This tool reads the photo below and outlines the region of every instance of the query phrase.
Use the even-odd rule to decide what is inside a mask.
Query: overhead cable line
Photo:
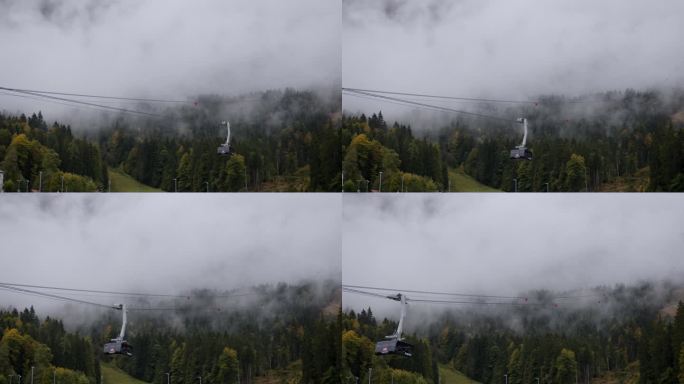
[[[548,303],[544,303],[514,302],[516,301],[508,302],[503,302],[481,301],[470,301],[448,300],[442,300],[420,299],[415,299],[407,298],[406,301],[411,302],[438,303],[436,304],[463,304],[486,305],[502,305],[525,306],[548,306]]]
[[[26,295],[35,296],[61,301],[73,302],[79,304],[83,304],[112,309],[120,309],[120,307],[115,305],[108,305],[91,301],[89,301],[53,294],[16,287],[0,283],[0,290],[4,290]],[[180,307],[128,307],[128,310],[137,311],[176,311],[182,308]]]
[[[518,122],[514,119],[510,119],[491,115],[454,109],[452,108],[403,99],[394,97],[386,96],[358,90],[345,89],[343,91],[352,96],[362,95],[383,100],[387,100],[434,110],[467,115],[480,118],[502,121],[509,123],[514,122]]]
[[[27,92],[48,95],[71,96],[88,98],[107,99],[125,101],[151,102],[168,103],[193,103],[192,101],[184,100],[162,99],[148,98],[126,97],[114,96],[98,95],[88,94],[72,93],[51,91],[37,90],[24,89],[16,88],[10,88],[0,87],[0,89],[11,90],[17,92]]]
[[[187,295],[175,295],[169,294],[149,293],[127,292],[116,291],[95,290],[72,288],[68,288],[49,286],[38,285],[22,284],[14,283],[0,282],[0,285],[18,287],[35,288],[53,290],[70,291],[77,292],[96,293],[116,295],[127,296],[135,296],[158,297],[168,297],[187,298],[191,297]]]
[[[64,291],[73,293],[65,293],[65,295],[81,295],[88,296],[103,295],[113,297],[119,296],[128,297],[152,297],[175,298],[185,299],[189,300],[193,298],[199,299],[208,298],[206,299],[227,298],[231,298],[259,294],[255,292],[245,292],[239,289],[234,293],[218,294],[210,294],[206,295],[200,294],[173,294],[151,293],[120,291],[98,290],[93,289],[71,288],[51,286],[41,285],[23,284],[4,282],[0,282],[0,286],[32,288],[48,290]]]
[[[511,100],[501,99],[475,98],[469,97],[446,96],[440,95],[433,95],[418,93],[414,93],[390,91],[374,90],[354,88],[347,88],[343,87],[342,91],[359,91],[380,94],[384,94],[404,96],[422,97],[427,98],[441,99],[465,101],[476,102],[499,103],[531,104],[538,104],[538,101]]]
[[[65,301],[69,301],[82,304],[86,304],[106,308],[116,308],[115,306],[77,299],[48,293],[30,290],[23,288],[6,285],[0,283],[0,287],[14,291],[18,293],[24,293],[33,295],[37,295],[58,300]]]
[[[428,294],[450,296],[473,297],[489,298],[508,299],[527,299],[527,297],[519,296],[493,295],[474,294],[466,293],[442,292],[431,291],[417,290],[412,290],[392,288],[388,288],[354,285],[350,285],[344,284],[341,286],[350,288],[365,289],[386,291],[411,293]]]
[[[72,99],[61,97],[52,96],[44,94],[14,89],[0,86],[0,90],[2,90],[39,97],[47,99],[65,101],[65,102],[97,108],[111,110],[126,113],[134,114],[143,115],[151,117],[163,117],[162,115],[153,113],[124,108],[115,107],[106,105],[99,104]]]

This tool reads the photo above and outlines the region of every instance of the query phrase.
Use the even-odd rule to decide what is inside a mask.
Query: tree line
[[[454,368],[472,379],[482,383],[503,383],[507,379],[509,383],[567,383],[589,383],[598,378],[616,380],[620,382],[659,383],[684,383],[684,305],[680,300],[674,315],[662,313],[663,300],[654,299],[656,290],[652,285],[645,284],[633,287],[619,287],[605,291],[592,305],[561,304],[552,310],[544,311],[522,307],[496,313],[480,313],[476,310],[445,312],[423,325],[418,325],[416,333],[406,336],[406,341],[414,345],[413,357],[374,356],[374,343],[395,330],[396,322],[387,319],[377,320],[370,307],[358,313],[346,311],[343,320],[343,375],[353,382],[357,377],[367,383],[370,367],[373,383],[439,383],[439,364]]]
[[[339,105],[314,92],[285,89],[265,92],[238,97],[200,96],[196,105],[168,108],[161,118],[131,118],[120,116],[110,119],[105,116],[88,126],[79,126],[77,130],[57,122],[49,127],[40,111],[30,117],[0,114],[0,169],[5,172],[5,191],[105,191],[109,189],[108,167],[120,169],[142,183],[167,191],[195,192],[207,191],[340,191],[340,176]],[[232,156],[221,156],[216,153],[217,147],[225,141],[226,131],[219,124],[221,120],[230,120],[232,133],[231,138]]]
[[[251,383],[262,377],[284,376],[293,383],[338,383],[341,365],[339,288],[329,282],[313,283],[265,285],[254,288],[253,293],[234,300],[218,298],[226,293],[205,290],[196,292],[190,304],[181,300],[166,305],[178,305],[174,311],[129,311],[126,339],[133,348],[133,357],[102,355],[102,346],[117,335],[121,326],[120,312],[111,311],[79,324],[71,324],[75,331],[66,331],[62,322],[48,316],[41,321],[32,308],[20,312],[15,309],[0,312],[0,384],[9,383],[11,375],[17,383],[19,374],[25,383],[33,365],[36,383],[51,384],[55,373],[58,383],[100,384],[100,363],[109,362],[134,377],[146,382],[166,382],[168,372],[170,383],[195,383],[200,375],[204,383]]]
[[[344,169],[354,178],[368,179],[375,185],[379,170],[392,175],[392,184],[386,191],[396,191],[394,180],[397,175],[419,175],[427,179],[421,190],[446,190],[448,186],[448,169],[460,168],[482,184],[506,191],[571,191],[632,190],[639,191],[684,191],[684,92],[680,90],[667,95],[663,92],[627,90],[623,92],[608,92],[576,98],[557,96],[543,96],[535,104],[501,109],[491,107],[483,111],[492,115],[497,114],[528,118],[530,132],[527,145],[535,155],[533,161],[514,161],[509,158],[509,151],[521,143],[522,129],[512,118],[510,123],[495,120],[458,118],[440,126],[424,130],[418,139],[410,126],[396,122],[390,126],[381,114],[344,116],[342,137],[345,144]],[[358,190],[350,181],[348,189]]]

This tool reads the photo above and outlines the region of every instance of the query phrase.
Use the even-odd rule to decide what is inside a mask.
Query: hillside
[[[480,183],[476,180],[468,175],[464,172],[462,167],[455,169],[449,169],[450,191],[453,192],[502,192],[499,190]]]
[[[148,186],[139,182],[119,168],[113,168],[109,167],[108,172],[111,182],[111,192],[161,192],[161,189]]]
[[[102,384],[147,384],[146,382],[136,379],[132,377],[120,369],[114,366],[111,362],[107,362],[101,361],[100,366],[102,378]]]
[[[478,382],[470,379],[469,378],[453,368],[449,366],[444,364],[439,364],[440,382],[442,384],[479,384]]]

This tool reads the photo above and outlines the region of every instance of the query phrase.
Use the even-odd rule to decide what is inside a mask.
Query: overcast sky
[[[339,196],[320,194],[131,194],[96,194],[2,196],[0,203],[0,252],[3,256],[3,265],[0,271],[0,282],[19,283],[74,288],[172,294],[195,288],[227,289],[282,282],[295,283],[305,280],[340,279],[340,248],[341,202]],[[0,291],[0,306],[42,303],[41,299]]]
[[[246,92],[287,87],[330,87],[340,82],[341,62],[340,44],[341,28],[341,3],[337,1],[303,0],[210,0],[197,2],[180,0],[156,1],[114,1],[0,0],[0,42],[3,58],[0,86],[29,89],[124,96],[182,98],[200,93],[235,95]],[[50,111],[59,110],[57,105],[0,95],[0,108],[13,112],[28,105]]]
[[[532,289],[566,290],[596,287],[600,285],[631,284],[641,281],[670,279],[681,284],[684,280],[684,264],[681,259],[684,246],[684,196],[679,194],[400,194],[391,196],[344,194],[343,209],[342,267],[344,284],[371,286],[386,288],[514,296]],[[343,307],[357,309],[369,306],[385,315],[396,317],[399,309],[393,301],[345,293],[343,297]]]
[[[681,21],[684,3],[678,0],[650,1],[645,0],[621,1],[560,0],[556,1],[530,0],[499,1],[495,0],[434,0],[418,1],[396,0],[343,0],[343,86],[347,87],[471,97],[508,98],[528,100],[539,94],[557,93],[576,95],[597,91],[682,85],[684,81],[684,52],[681,47],[684,25]],[[412,111],[404,107],[345,96],[342,105],[350,112],[384,110],[385,116]]]

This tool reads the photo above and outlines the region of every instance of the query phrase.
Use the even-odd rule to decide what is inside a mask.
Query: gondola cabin
[[[517,160],[532,160],[533,158],[532,152],[528,149],[525,147],[519,146],[510,151],[510,159]]]
[[[377,342],[375,348],[375,355],[398,355],[408,357],[412,357],[413,345],[397,339],[390,339]]]
[[[103,353],[109,355],[115,355],[119,354],[121,355],[132,356],[132,346],[125,340],[112,339],[110,342],[105,344],[103,348]]]
[[[230,149],[230,145],[225,143],[224,144],[220,144],[220,145],[217,149],[217,153],[218,155],[227,156],[231,154]]]
[[[217,149],[217,154],[223,156],[227,156],[231,155],[230,140],[230,123],[226,121],[222,121],[220,125],[225,127],[227,131],[227,137],[225,143],[219,145]]]

